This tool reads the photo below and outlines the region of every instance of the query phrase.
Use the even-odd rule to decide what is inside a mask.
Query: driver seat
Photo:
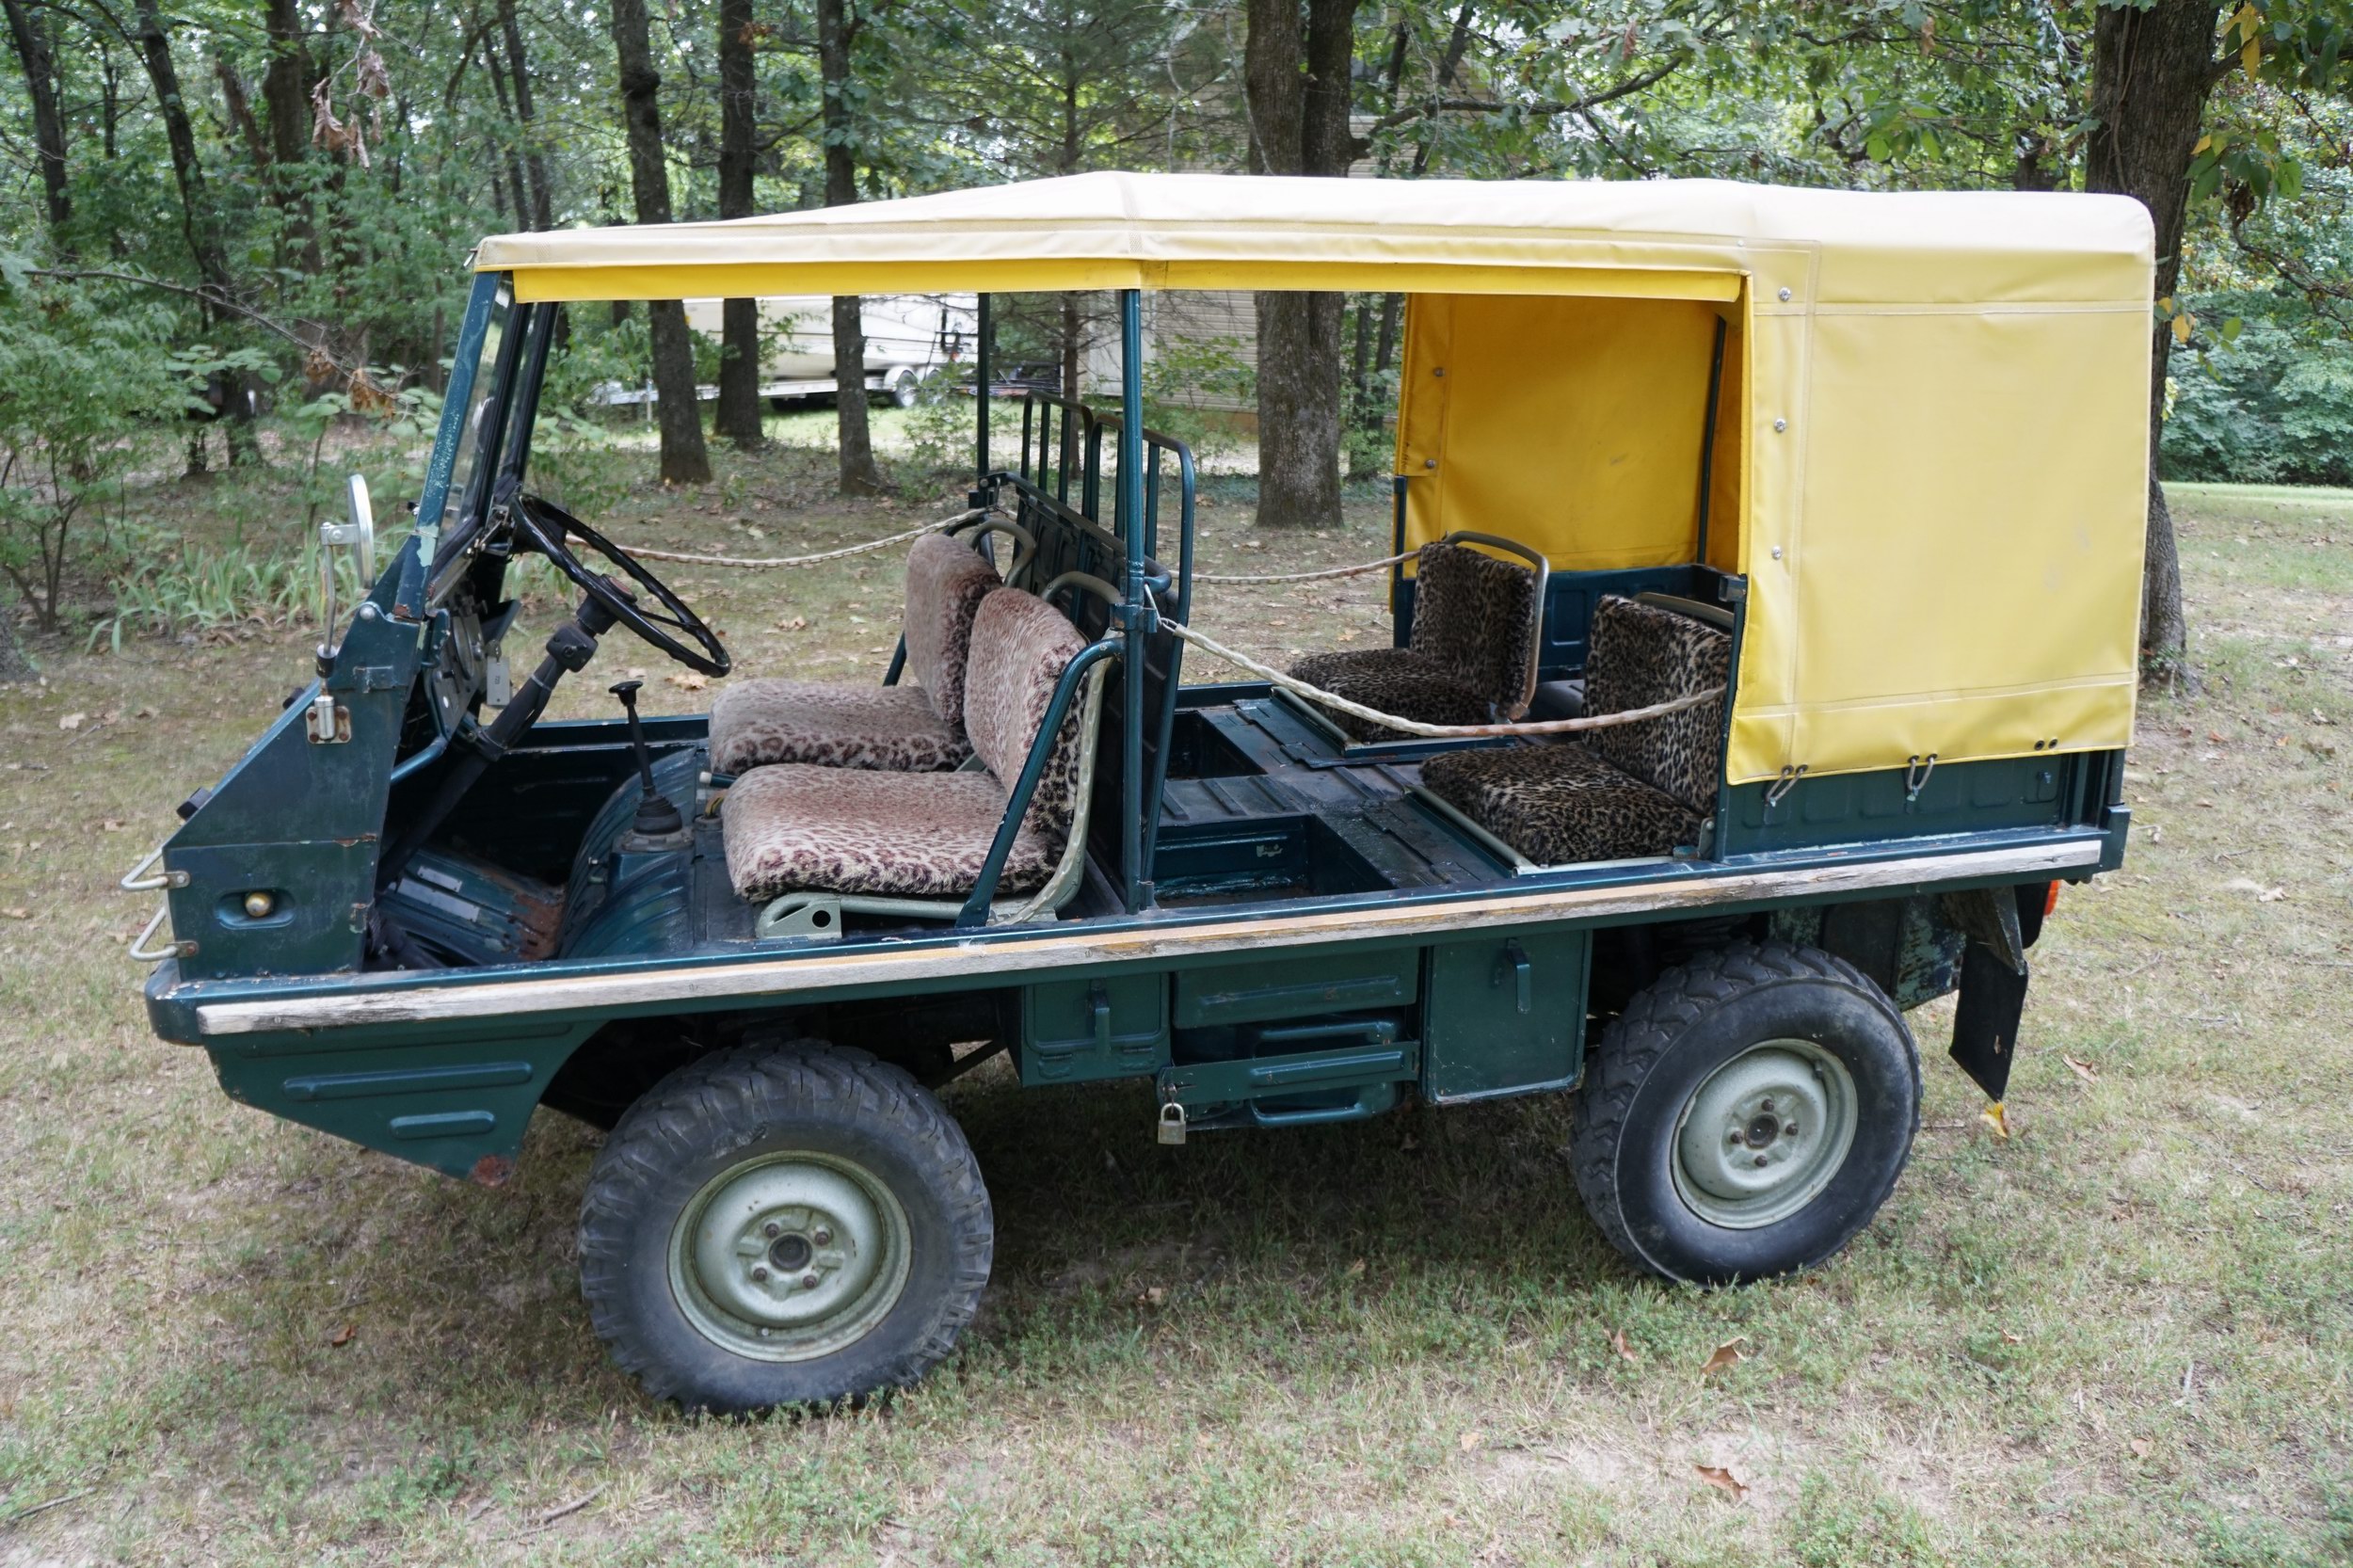
[[[832,768],[921,773],[956,769],[973,755],[966,734],[966,668],[974,622],[982,600],[1001,584],[995,568],[966,541],[933,533],[916,540],[907,558],[904,619],[906,665],[916,683],[894,685],[825,684],[770,678],[730,684],[716,697],[710,717],[710,767],[716,774],[737,776],[768,765],[802,763]]]

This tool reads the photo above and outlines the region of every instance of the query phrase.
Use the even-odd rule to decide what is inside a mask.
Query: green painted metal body
[[[446,418],[429,473],[433,515],[388,567],[317,686],[282,712],[163,848],[176,953],[147,984],[156,1032],[207,1049],[227,1093],[252,1107],[454,1174],[503,1179],[551,1082],[592,1038],[646,1018],[675,1028],[792,1028],[830,1011],[974,997],[1000,1020],[1025,1086],[1146,1080],[1196,1128],[1291,1125],[1370,1115],[1410,1096],[1443,1103],[1575,1088],[1581,1077],[1595,990],[1629,928],[1730,921],[1851,952],[1906,1006],[1953,988],[1961,948],[1936,895],[2114,867],[2127,834],[2120,753],[2083,753],[1803,780],[1776,801],[1759,785],[1724,789],[1705,840],[1676,858],[1534,869],[1510,863],[1416,792],[1414,767],[1431,744],[1348,748],[1255,685],[1178,687],[1176,643],[1158,625],[1190,592],[1192,466],[1180,444],[1142,429],[1133,297],[1123,299],[1127,409],[1112,426],[1119,461],[1111,527],[1093,518],[1102,431],[1089,425],[1084,472],[1047,465],[1048,425],[1021,473],[983,474],[981,495],[1010,494],[1056,571],[1078,565],[1122,584],[1124,599],[1080,629],[1123,665],[1112,685],[1087,888],[1061,919],[1005,928],[874,919],[823,936],[760,941],[726,879],[700,716],[648,721],[656,785],[692,825],[679,843],[648,846],[628,838],[640,787],[620,722],[543,723],[493,763],[391,887],[377,888],[377,861],[475,731],[482,645],[500,621],[497,561],[478,566],[474,598],[447,594],[424,551],[483,526],[490,486],[451,472],[461,422]],[[1556,572],[1545,632],[1548,672],[1575,669],[1598,594],[1656,585],[1746,610],[1739,580],[1677,567],[1641,574]],[[1161,456],[1178,455],[1182,526],[1176,572],[1156,563]],[[370,920],[391,917],[442,968],[367,968]],[[485,283],[462,330],[478,354],[498,295]],[[535,386],[529,356],[508,348],[494,374]],[[463,406],[473,358],[462,346],[449,407]],[[341,715],[320,739],[311,703],[324,693]],[[2020,872],[2039,856],[2066,871]]]

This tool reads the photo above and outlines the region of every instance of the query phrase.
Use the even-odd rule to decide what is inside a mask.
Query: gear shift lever
[[[608,688],[625,709],[631,741],[641,782],[641,794],[632,825],[633,835],[654,837],[675,834],[682,830],[684,823],[677,808],[657,792],[635,700],[643,682],[630,679]]]

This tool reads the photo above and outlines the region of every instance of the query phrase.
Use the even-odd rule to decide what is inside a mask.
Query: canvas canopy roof
[[[733,221],[513,234],[484,241],[473,265],[510,273],[521,300],[1128,289],[1384,291],[1410,295],[1398,435],[1410,542],[1465,527],[1526,540],[1568,570],[1707,560],[1751,584],[1727,767],[1734,781],[1875,769],[2127,744],[2133,717],[2148,457],[2153,232],[2145,209],[2125,198],[2013,192],[1855,193],[1694,182],[1401,182],[1098,173]],[[1712,440],[1702,440],[1718,324],[1725,344]]]
[[[958,290],[1274,289],[1641,294],[1653,297],[1731,298],[1742,274],[1784,271],[1768,258],[1787,257],[1822,303],[2127,300],[2146,291],[2150,231],[2144,211],[2128,200],[1993,192],[1873,194],[1762,186],[1720,181],[1567,182],[1384,181],[1100,172],[746,219],[507,234],[484,241],[474,266],[513,273],[520,299],[599,299]]]

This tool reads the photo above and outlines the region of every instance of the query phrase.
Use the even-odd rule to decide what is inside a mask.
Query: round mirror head
[[[363,475],[355,472],[348,478],[348,536],[345,541],[354,547],[363,591],[374,580],[374,518],[369,488]]]

